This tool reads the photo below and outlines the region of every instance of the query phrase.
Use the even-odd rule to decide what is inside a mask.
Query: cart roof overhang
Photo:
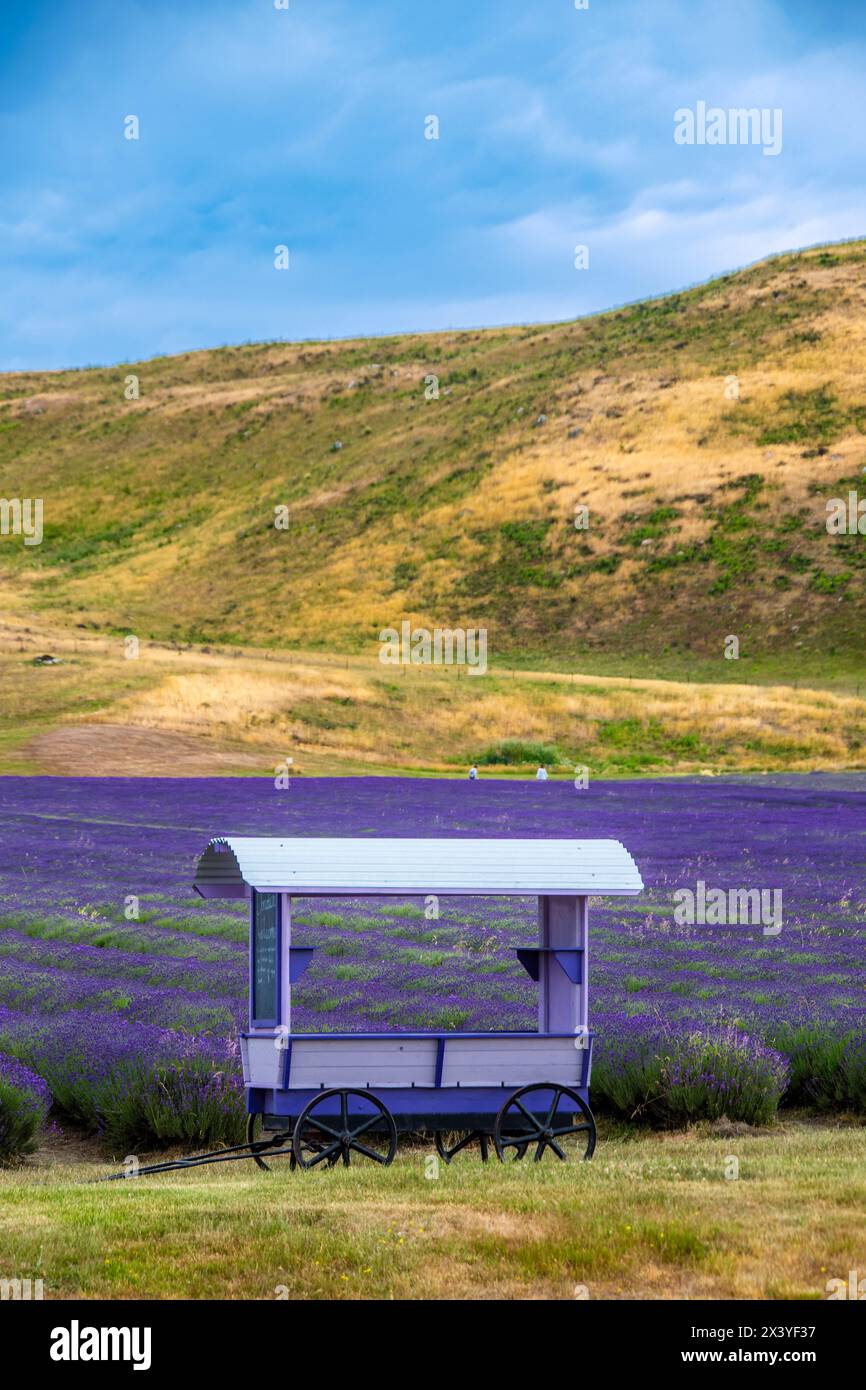
[[[620,842],[613,840],[545,839],[315,838],[235,837],[213,838],[198,861],[193,888],[203,897],[248,897],[251,889],[261,892],[285,892],[296,896],[377,895],[439,895],[530,896],[637,895],[644,887],[635,861]]]

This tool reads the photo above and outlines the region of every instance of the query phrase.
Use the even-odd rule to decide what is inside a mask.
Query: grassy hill
[[[357,658],[377,674],[378,632],[405,619],[430,627],[487,627],[491,669],[725,682],[808,683],[857,695],[866,641],[866,537],[827,535],[825,502],[866,483],[866,241],[777,257],[696,288],[572,323],[343,342],[254,344],[112,367],[0,376],[0,496],[44,499],[44,542],[27,548],[17,536],[0,536],[0,585],[42,640],[135,633],[143,642],[253,647]],[[38,719],[79,717],[150,682],[127,665],[124,677],[80,688],[72,702],[37,698]],[[515,713],[492,724],[489,742],[531,727],[562,744],[562,731]],[[842,735],[847,757],[859,747],[860,704]],[[609,738],[646,746],[647,719]],[[356,696],[331,694],[331,708],[339,722]],[[723,659],[727,635],[740,638],[740,661]],[[274,527],[276,507],[288,508],[288,529]],[[580,507],[589,509],[586,530],[574,526]],[[461,735],[458,757],[477,751]],[[314,681],[306,695],[322,711]],[[141,395],[126,399],[131,376]]]

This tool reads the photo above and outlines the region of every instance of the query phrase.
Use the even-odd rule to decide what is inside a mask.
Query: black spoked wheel
[[[534,1149],[534,1161],[539,1162],[549,1148],[562,1162],[571,1157],[589,1161],[594,1151],[596,1140],[596,1125],[588,1104],[571,1088],[554,1083],[536,1083],[521,1088],[512,1094],[499,1111],[494,1125],[494,1142],[498,1158],[503,1162],[523,1159],[529,1149]]]
[[[247,1116],[246,1140],[250,1148],[252,1156],[257,1166],[265,1171],[270,1171],[270,1165],[263,1160],[262,1154],[267,1152],[270,1148],[283,1147],[284,1141],[292,1137],[289,1131],[275,1136],[269,1142],[261,1139],[261,1116],[257,1114],[251,1114]],[[294,1152],[292,1152],[289,1161],[291,1170],[295,1168],[296,1164]]]
[[[397,1133],[394,1119],[384,1104],[368,1090],[332,1089],[321,1092],[310,1101],[299,1116],[293,1132],[293,1153],[299,1167],[309,1169],[324,1163],[332,1166],[341,1160],[348,1167],[352,1153],[385,1166],[393,1161],[397,1148]]]
[[[457,1154],[478,1142],[482,1162],[487,1162],[489,1157],[489,1136],[487,1132],[475,1130],[469,1131],[446,1131],[438,1130],[434,1136],[436,1149],[438,1154],[446,1164],[450,1163]]]

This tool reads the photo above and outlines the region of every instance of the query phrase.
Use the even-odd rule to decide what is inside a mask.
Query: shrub
[[[14,1057],[0,1055],[0,1164],[10,1163],[33,1151],[37,1146],[40,1133],[44,1125],[50,1104],[50,1094],[42,1078]]]
[[[769,1043],[788,1058],[790,1066],[790,1076],[784,1099],[787,1105],[815,1106],[820,1109],[827,1109],[843,1104],[842,1066],[848,1035],[839,1035],[823,1024],[810,1024],[801,1026],[784,1025],[773,1030],[768,1039]]]
[[[530,743],[517,740],[506,740],[489,747],[474,759],[475,765],[499,765],[503,766],[532,765],[554,766],[561,760],[557,750],[541,743]]]
[[[594,1069],[592,1091],[597,1102],[630,1119],[642,1119],[659,1126],[672,1126],[697,1120],[726,1118],[753,1124],[771,1123],[788,1080],[787,1059],[758,1040],[733,1029],[710,1034],[691,1028],[660,1030],[658,1024],[637,1016],[623,1020],[601,1043],[599,1060]]]
[[[101,1128],[109,1142],[125,1147],[158,1147],[187,1143],[197,1145],[241,1142],[243,1137],[245,1113],[243,1092],[233,1074],[217,1070],[205,1059],[189,1058],[179,1062],[119,1068],[107,1076],[96,1088],[95,1100]]]
[[[244,1121],[244,1099],[237,1045],[224,1039],[203,1037],[144,1024],[131,1025],[117,1019],[109,1030],[103,1016],[82,1010],[53,1020],[51,1026],[17,1025],[13,1014],[0,1010],[0,1044],[39,1072],[58,1114],[95,1132],[102,1132],[112,1144],[160,1147],[187,1141],[199,1144],[241,1139]]]
[[[840,1063],[840,1082],[841,1096],[843,1103],[862,1113],[866,1113],[866,1030],[850,1035],[846,1040]]]
[[[788,1063],[782,1054],[745,1034],[732,1030],[717,1038],[693,1035],[665,1061],[663,1076],[665,1091],[662,1113],[667,1124],[700,1118],[715,1119],[724,1117],[752,1124],[770,1124],[774,1118],[788,1080]]]

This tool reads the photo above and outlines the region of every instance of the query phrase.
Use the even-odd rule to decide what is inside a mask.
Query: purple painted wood
[[[554,957],[572,984],[576,985],[581,982],[582,974],[582,951],[576,950],[554,950]]]
[[[571,898],[542,896],[539,901],[539,1033],[574,1032],[586,1025],[586,992],[584,983],[586,976],[585,945],[586,901],[584,896]]]
[[[260,896],[254,892],[250,895],[250,941],[249,964],[249,1017],[251,1027],[267,1028],[277,1026],[282,1021],[285,992],[282,965],[283,956],[282,945],[283,931],[282,914],[282,898],[280,894],[266,895],[274,897],[275,901],[275,1013],[273,1017],[254,1017],[256,995],[255,980],[256,972],[255,927],[257,898]]]
[[[450,1120],[467,1122],[472,1115],[481,1123],[492,1123],[505,1100],[518,1088],[507,1085],[498,1086],[447,1088],[369,1088],[372,1094],[382,1101],[393,1116],[400,1131],[429,1127],[446,1128]],[[247,1094],[247,1113],[274,1115],[285,1118],[296,1118],[307,1103],[322,1093],[321,1089],[297,1090],[269,1090],[250,1088]],[[570,1087],[588,1103],[588,1087],[582,1083]],[[335,1097],[333,1103],[325,1106],[323,1114],[339,1115],[339,1102]],[[545,1078],[540,1076],[539,1085],[545,1085]]]
[[[581,966],[582,972],[579,984],[578,1017],[581,1025],[585,1028],[589,1027],[588,998],[589,946],[589,923],[588,900],[586,896],[578,898],[578,945],[581,952]]]
[[[436,1087],[441,1086],[443,1073],[445,1052],[445,1037],[441,1036],[437,1042],[437,1050],[435,1072],[435,1079],[434,1083]]]
[[[537,1039],[540,1035],[536,1032],[529,1032],[525,1030],[498,1030],[483,1032],[466,1032],[453,1030],[444,1033],[435,1031],[360,1033],[362,1032],[340,1033],[334,1032],[307,1034],[295,1033],[291,1035],[293,1041],[321,1041],[331,1039],[346,1041],[361,1040],[376,1040],[435,1039],[452,1040],[473,1038],[496,1039]],[[271,1035],[272,1030],[244,1031],[239,1035],[243,1038],[253,1038]],[[576,1035],[572,1032],[554,1032],[544,1036],[555,1038],[572,1038]]]
[[[407,1038],[401,1035],[381,1036],[374,1040],[339,1040],[324,1034],[294,1041],[292,1070],[289,1079],[289,1088],[343,1085],[353,1087],[409,1085],[433,1086],[435,1082],[437,1043],[435,1038]],[[253,1082],[261,1079],[253,1074]]]
[[[534,1033],[494,1032],[481,1034],[449,1033],[326,1034],[288,1035],[277,1030],[263,1030],[241,1036],[245,1083],[254,1090],[311,1091],[339,1087],[380,1091],[384,1094],[406,1088],[448,1096],[456,1089],[501,1086],[512,1089],[543,1080],[565,1086],[589,1085],[592,1039],[588,1033],[551,1035]]]
[[[294,984],[300,979],[307,969],[317,948],[293,947],[289,947],[289,975],[290,983]]]
[[[554,888],[538,897],[538,945],[513,947],[520,962],[539,987],[538,1031],[509,1030],[468,1033],[440,1032],[291,1034],[291,989],[311,963],[314,948],[291,946],[291,889],[272,887],[266,864],[255,861],[258,842],[252,842],[250,878],[276,899],[276,1018],[250,1020],[250,1032],[242,1034],[246,1085],[253,1109],[266,1109],[266,1100],[274,1113],[293,1114],[299,1098],[338,1086],[372,1090],[393,1109],[409,1091],[427,1116],[443,1105],[450,1110],[456,1093],[488,1097],[491,1091],[512,1091],[521,1085],[546,1082],[588,1089],[591,1067],[592,1040],[588,1030],[588,901],[586,895]],[[213,842],[209,849],[217,863],[197,886],[204,896],[248,895],[250,902],[250,1009],[256,998],[256,890],[231,882],[225,866],[239,870],[228,843]],[[554,842],[541,842],[549,853],[544,870],[556,883],[559,871],[550,854]],[[487,897],[505,890],[495,877],[476,894]],[[368,882],[355,892],[406,892],[394,884],[372,888]],[[633,884],[611,890],[632,893],[641,889]],[[461,1113],[470,1114],[471,1102],[460,1100]],[[354,842],[333,842],[330,846],[351,849]],[[343,896],[336,880],[329,891]],[[263,982],[270,1002],[270,977]],[[469,842],[454,841],[466,852]],[[322,845],[311,841],[317,854]]]
[[[568,979],[575,985],[580,983],[582,974],[581,963],[581,953],[578,949],[560,950],[554,947],[519,947],[514,950],[521,964],[534,981],[539,981],[541,963],[539,958],[543,953],[552,954],[565,973]]]

